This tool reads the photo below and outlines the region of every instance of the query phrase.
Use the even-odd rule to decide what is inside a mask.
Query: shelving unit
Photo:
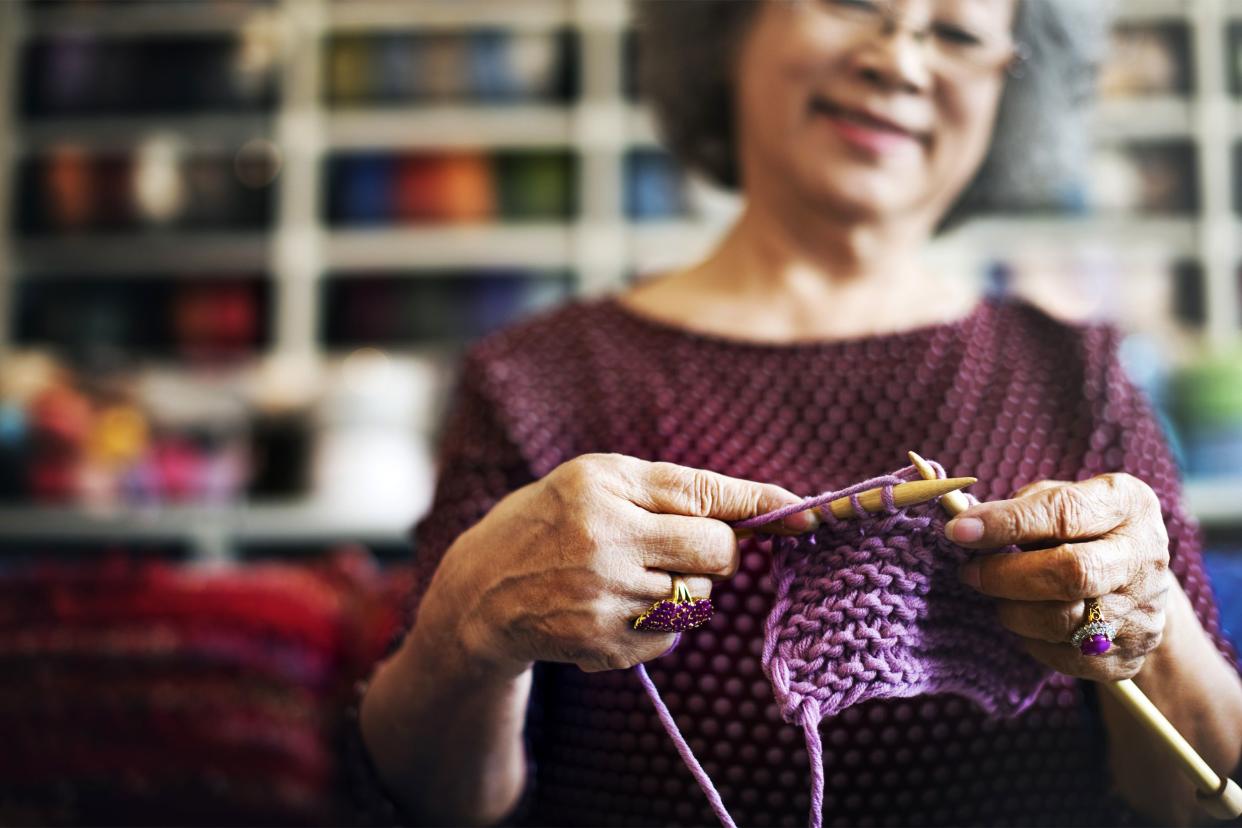
[[[272,227],[262,232],[133,235],[76,239],[14,238],[7,197],[0,205],[0,361],[13,343],[9,325],[14,280],[88,263],[99,273],[171,269],[189,259],[221,270],[256,269],[271,275],[276,297],[271,356],[316,361],[329,356],[319,331],[324,279],[438,268],[515,266],[567,270],[576,276],[575,290],[586,297],[611,291],[631,278],[702,254],[719,234],[735,206],[722,196],[704,217],[633,222],[625,213],[625,156],[633,149],[658,147],[650,117],[624,95],[626,0],[285,0],[217,3],[133,2],[88,14],[80,8],[32,9],[25,3],[0,3],[0,108],[13,113],[19,51],[27,38],[82,26],[94,32],[136,37],[157,33],[233,32],[244,26],[264,26],[279,47],[279,103],[272,113],[55,119],[15,125],[0,170],[0,192],[12,192],[15,161],[66,135],[92,149],[120,149],[155,131],[177,135],[190,147],[229,147],[251,138],[269,138],[281,152]],[[1102,144],[1178,140],[1192,143],[1197,157],[1198,214],[1084,218],[998,216],[976,222],[936,245],[941,260],[974,273],[1019,245],[1070,248],[1108,247],[1116,256],[1199,262],[1206,282],[1205,348],[1221,348],[1237,339],[1242,296],[1236,240],[1242,226],[1234,205],[1235,147],[1242,136],[1242,103],[1231,95],[1225,26],[1242,18],[1242,0],[1128,0],[1119,7],[1126,22],[1181,22],[1190,28],[1195,86],[1191,94],[1103,102],[1094,119],[1095,132]],[[567,149],[577,157],[577,212],[570,221],[367,227],[334,227],[325,221],[326,160],[337,152],[479,150]],[[330,105],[326,100],[326,52],[329,36],[386,31],[456,31],[473,26],[537,33],[567,28],[577,37],[578,95],[569,103]],[[286,523],[311,536],[396,539],[406,527],[320,519],[304,506],[241,507],[236,511],[164,510],[155,522],[130,516],[102,521],[67,510],[0,510],[0,535],[108,537],[156,532],[191,535],[197,548],[216,556],[234,539],[280,533]],[[1242,526],[1242,480],[1192,483],[1189,501],[1207,523]]]

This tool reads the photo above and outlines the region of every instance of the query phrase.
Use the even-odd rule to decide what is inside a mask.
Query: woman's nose
[[[929,64],[930,55],[919,36],[907,30],[899,30],[878,36],[861,47],[855,57],[855,67],[859,74],[870,83],[883,87],[887,91],[896,91],[914,94],[926,92],[930,88],[932,74]]]

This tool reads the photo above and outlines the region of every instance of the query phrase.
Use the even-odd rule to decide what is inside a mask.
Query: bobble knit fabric
[[[840,491],[828,492],[732,524],[740,528],[756,528],[791,514],[847,497],[853,507],[853,518],[839,519],[827,511],[819,529],[794,537],[770,537],[774,605],[765,622],[761,665],[771,684],[784,721],[802,728],[806,741],[811,780],[809,826],[821,827],[824,777],[821,721],[865,700],[944,692],[960,694],[995,715],[1015,715],[1029,706],[1052,671],[1025,653],[1017,636],[997,625],[988,599],[960,583],[956,569],[975,554],[949,541],[944,533],[945,518],[937,500],[898,509],[893,498],[896,485],[923,477],[910,465],[896,473],[866,480]],[[736,826],[714,784],[693,755],[641,663],[634,666],[663,723],[725,828]],[[882,494],[880,511],[872,513],[861,507],[860,493],[876,489]],[[939,477],[945,477],[942,466],[932,463]]]
[[[798,537],[770,538],[774,605],[766,621],[762,667],[772,683],[784,721],[808,727],[853,705],[875,698],[908,697],[925,692],[950,692],[967,697],[991,714],[1012,715],[1030,706],[1050,672],[1022,650],[1019,638],[996,624],[990,600],[960,582],[956,570],[974,554],[948,540],[944,534],[945,515],[936,501],[899,510],[890,504],[893,486],[922,477],[914,467],[807,500],[812,506],[881,486],[889,499],[888,508],[871,515],[856,505],[857,517],[841,521],[829,513],[817,531]],[[774,518],[767,514],[738,524],[749,527]]]
[[[1148,405],[1122,374],[1111,328],[1062,324],[1026,304],[986,300],[962,320],[889,335],[821,342],[766,344],[698,333],[649,319],[610,298],[575,302],[484,339],[469,351],[441,441],[438,486],[431,510],[417,525],[415,605],[445,549],[507,493],[585,452],[616,452],[775,483],[803,496],[843,488],[900,466],[907,448],[940,462],[948,474],[979,477],[971,491],[982,500],[999,499],[1038,479],[1077,480],[1108,471],[1129,471],[1156,489],[1169,534],[1172,567],[1205,627],[1232,660],[1202,567],[1197,529],[1183,507],[1177,473]],[[1047,680],[1018,716],[998,717],[964,696],[930,687],[915,697],[860,698],[821,725],[824,825],[1123,825],[1137,820],[1111,791],[1102,732],[1089,685],[1058,674]],[[767,541],[743,540],[740,570],[712,588],[716,614],[706,626],[683,635],[677,648],[645,666],[679,728],[739,825],[803,825],[810,805],[808,755],[799,727],[789,724],[763,670],[764,625],[781,585],[773,582]],[[529,778],[511,825],[713,825],[718,820],[658,719],[634,670],[586,674],[571,664],[537,664],[526,733]]]

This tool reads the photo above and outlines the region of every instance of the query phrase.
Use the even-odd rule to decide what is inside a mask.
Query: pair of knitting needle
[[[1200,803],[1206,812],[1218,819],[1232,819],[1242,815],[1242,788],[1230,778],[1218,775],[1145,695],[1131,679],[1125,679],[1115,682],[1099,682],[1102,687],[1136,717],[1141,724],[1158,737],[1161,744],[1178,763],[1196,787]],[[976,482],[977,478],[969,477],[938,479],[935,470],[920,456],[911,450],[909,457],[924,479],[892,486],[893,503],[897,509],[940,498],[940,503],[952,517],[968,509],[970,504],[960,490]],[[867,512],[878,512],[884,509],[883,488],[876,488],[857,494],[858,504]],[[849,496],[836,499],[823,506],[839,519],[848,519],[857,516],[853,501]],[[735,530],[740,539],[755,534],[754,529]]]
[[[939,497],[957,493],[961,489],[976,483],[978,478],[970,477],[940,479],[934,478],[902,483],[892,486],[893,503],[897,509],[929,501]],[[815,508],[826,509],[839,519],[848,519],[857,517],[851,496],[844,496]],[[875,488],[859,493],[857,497],[860,506],[867,512],[878,512],[884,509],[883,488]],[[748,538],[757,533],[755,528],[734,529],[737,539]]]

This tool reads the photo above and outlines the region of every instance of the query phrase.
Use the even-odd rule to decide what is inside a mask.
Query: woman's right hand
[[[419,620],[450,634],[473,663],[516,676],[536,661],[572,662],[587,672],[627,668],[661,655],[673,645],[674,634],[635,631],[632,621],[654,602],[672,595],[671,573],[683,574],[695,598],[709,595],[713,581],[733,576],[739,565],[738,538],[726,521],[746,518],[801,500],[786,489],[665,462],[650,462],[619,454],[585,454],[562,464],[545,477],[507,495],[474,527],[463,533],[446,552],[420,608]],[[791,515],[769,530],[787,533],[807,531],[817,523],[818,515],[808,511]]]

